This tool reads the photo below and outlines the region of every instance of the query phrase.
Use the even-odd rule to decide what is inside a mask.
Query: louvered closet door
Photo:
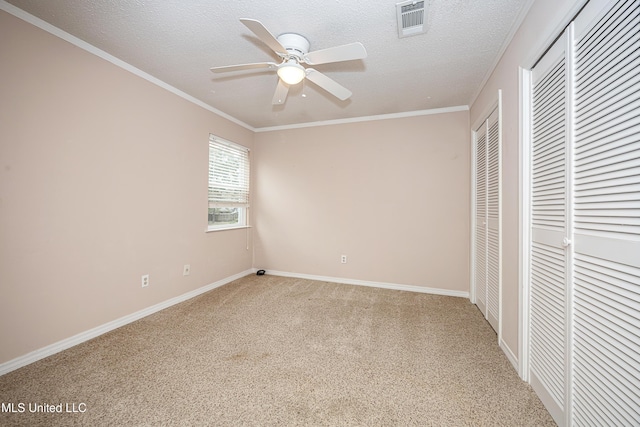
[[[490,116],[486,123],[487,127],[487,231],[486,237],[487,241],[487,276],[486,281],[487,297],[486,301],[487,305],[486,318],[495,330],[498,331],[499,305],[500,255],[499,217],[500,211],[500,143],[498,113],[497,108]]]
[[[475,232],[475,246],[474,250],[475,256],[474,275],[474,279],[476,294],[476,303],[481,312],[486,316],[487,314],[487,153],[487,138],[486,125],[484,124],[476,131],[475,198],[476,213]]]
[[[531,384],[556,421],[563,420],[566,414],[567,382],[567,368],[565,364],[567,339],[568,256],[565,239],[568,235],[567,200],[567,143],[566,122],[567,73],[565,49],[566,36],[562,36],[533,70],[533,115],[532,119],[533,131],[531,161],[531,221],[530,276],[529,280],[530,296],[529,374]]]
[[[576,20],[575,181],[575,257],[573,381],[573,419],[575,425],[640,425],[640,0],[614,1],[602,10],[590,4]]]
[[[475,150],[475,207],[474,272],[474,283],[476,295],[476,304],[497,333],[499,326],[500,264],[501,257],[500,246],[500,135],[499,110],[497,107],[476,131],[475,136],[476,143]]]

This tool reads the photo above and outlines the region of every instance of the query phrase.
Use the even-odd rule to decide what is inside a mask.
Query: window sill
[[[213,232],[230,230],[251,228],[251,226],[247,225],[243,225],[239,226],[219,227],[209,227],[204,231],[207,232]]]

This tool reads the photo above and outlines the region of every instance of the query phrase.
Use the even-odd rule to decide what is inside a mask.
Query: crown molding
[[[262,127],[253,129],[256,132],[266,132],[293,129],[322,126],[334,125],[352,123],[393,119],[440,114],[463,111],[469,111],[469,105],[458,106],[405,112],[379,115],[365,116],[352,118],[320,121],[269,127]]]
[[[194,104],[226,119],[248,130],[255,131],[253,127],[242,121],[209,105],[194,97],[145,72],[122,60],[78,38],[60,29],[41,19],[34,16],[15,6],[8,3],[4,0],[0,0],[0,9],[55,36],[72,44],[111,63],[168,91]]]
[[[254,127],[180,90],[157,78],[110,54],[80,39],[41,19],[36,17],[13,5],[8,3],[4,0],[0,0],[0,9],[55,36],[72,44],[113,64],[166,90],[198,106],[255,133],[333,125],[421,116],[470,110],[468,105],[412,111],[379,115],[365,116],[343,119],[309,122],[267,127]]]

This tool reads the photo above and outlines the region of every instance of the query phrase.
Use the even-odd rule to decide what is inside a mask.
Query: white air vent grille
[[[398,28],[398,34],[400,38],[425,33],[426,31],[425,18],[426,14],[425,3],[424,1],[410,1],[396,3]]]

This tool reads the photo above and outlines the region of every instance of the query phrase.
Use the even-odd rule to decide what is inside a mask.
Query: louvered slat
[[[478,217],[486,218],[487,210],[487,201],[486,168],[486,133],[482,133],[478,135],[477,142],[476,171],[476,211]]]
[[[564,117],[565,113],[564,88],[565,81],[564,64],[561,60],[556,64],[542,81],[534,86],[533,139],[533,164],[532,221],[534,226],[564,229],[565,201],[565,180]]]
[[[499,282],[500,278],[499,274],[499,235],[498,230],[490,227],[488,231],[488,251],[487,298],[487,308],[489,321],[496,330],[498,326],[497,323],[499,315]]]
[[[566,369],[564,362],[566,353],[566,251],[559,245],[566,230],[566,162],[565,101],[566,73],[563,54],[559,53],[555,61],[540,72],[534,72],[533,93],[531,177],[531,215],[532,241],[530,249],[530,368],[534,389],[542,396],[545,403],[556,418],[562,416],[565,407]]]
[[[578,254],[576,258],[575,354],[574,363],[574,376],[580,392],[575,393],[575,403],[576,413],[581,413],[595,406],[597,411],[589,410],[589,416],[601,425],[615,423],[619,425],[632,425],[640,419],[640,392],[638,384],[640,383],[640,325],[638,321],[638,314],[640,310],[640,269],[617,264],[613,262]]]
[[[487,147],[487,136],[485,127],[484,126],[477,132],[476,153],[476,229],[475,233],[476,237],[475,242],[475,283],[478,306],[486,317],[487,286],[487,237],[486,233],[487,227],[487,157],[486,153]]]
[[[615,3],[610,10],[579,38],[576,51],[575,234],[574,367],[574,420],[577,425],[638,425],[640,421],[640,74],[640,0],[623,0]]]
[[[565,312],[565,287],[564,254],[562,250],[535,243],[532,254],[531,275],[531,346],[533,350],[531,360],[531,369],[543,382],[558,405],[562,406],[564,391],[564,376],[565,370],[563,364],[557,362],[564,360],[565,334],[564,324],[566,319]]]
[[[499,119],[496,110],[487,121],[488,132],[487,161],[487,209],[488,225],[487,236],[488,242],[487,277],[487,316],[490,323],[497,330],[498,326],[499,310],[500,255],[499,249],[500,241],[499,229],[500,203],[499,195],[500,193],[500,152]]]

